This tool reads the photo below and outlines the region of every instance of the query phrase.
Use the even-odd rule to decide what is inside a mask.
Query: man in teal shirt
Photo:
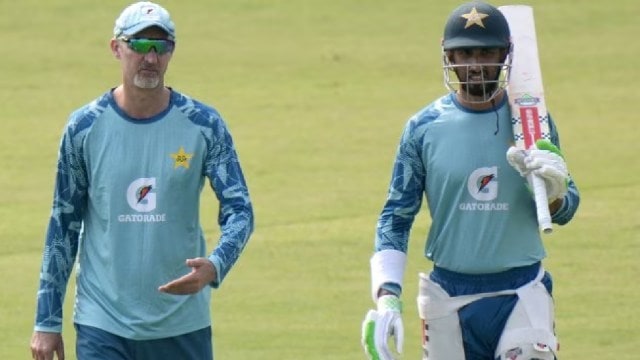
[[[369,311],[363,323],[362,342],[369,359],[394,359],[395,355],[386,338],[395,337],[398,351],[402,351],[403,329],[400,300],[410,231],[425,196],[432,221],[426,241],[424,256],[434,264],[430,274],[420,274],[418,310],[422,323],[423,359],[435,360],[554,359],[558,347],[553,325],[552,279],[541,263],[546,254],[538,226],[534,202],[523,175],[532,172],[544,178],[553,223],[566,225],[573,217],[580,203],[578,190],[559,151],[559,134],[550,118],[551,140],[540,143],[524,155],[510,147],[513,138],[510,111],[505,87],[508,76],[512,46],[508,24],[503,14],[492,5],[477,0],[460,5],[451,13],[445,26],[442,46],[445,83],[450,91],[419,111],[408,120],[398,147],[387,198],[377,222],[374,253],[371,259],[372,296],[378,307]]]
[[[139,2],[126,7],[116,21],[110,49],[122,67],[122,83],[71,114],[60,144],[52,213],[46,237],[38,294],[36,320],[30,348],[34,359],[64,358],[64,347],[61,334],[63,301],[76,256],[78,260],[74,322],[77,332],[76,352],[79,359],[213,359],[209,305],[212,289],[219,286],[243,250],[253,230],[254,218],[249,194],[231,136],[223,119],[216,110],[164,85],[164,75],[172,56],[176,40],[175,26],[166,10],[155,3]],[[207,258],[205,237],[199,221],[200,195],[207,178],[220,204],[218,222],[222,231],[218,243]]]

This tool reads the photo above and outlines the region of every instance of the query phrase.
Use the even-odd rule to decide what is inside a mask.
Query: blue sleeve
[[[383,283],[380,288],[390,292],[391,293],[399,297],[401,296],[402,292],[402,288],[400,284],[394,283]]]
[[[212,283],[213,288],[219,286],[237,260],[246,245],[254,227],[254,214],[248,190],[231,136],[222,120],[218,119],[213,125],[213,138],[208,138],[208,152],[205,168],[206,174],[220,204],[218,218],[221,234],[219,241],[209,258],[217,269],[218,279]]]
[[[78,249],[79,235],[81,230],[83,211],[86,205],[87,191],[87,179],[82,154],[80,140],[73,137],[78,127],[70,123],[62,137],[59,151],[52,209],[46,236],[40,275],[39,289],[37,295],[37,310],[35,324],[35,331],[61,332],[63,315],[63,302],[67,286],[74,264]]]
[[[415,119],[409,121],[405,129],[400,142],[393,167],[391,180],[386,202],[379,217],[376,230],[375,251],[390,249],[406,252],[408,246],[409,234],[416,215],[420,209],[424,192],[424,186],[426,173],[423,165],[421,153],[422,153],[421,139],[416,130],[417,125]]]
[[[552,216],[552,222],[558,224],[563,225],[569,222],[575,214],[578,208],[580,201],[580,195],[577,187],[571,176],[568,185],[568,193],[564,196],[562,205]],[[556,126],[549,114],[549,122],[551,141],[561,150],[559,135]]]

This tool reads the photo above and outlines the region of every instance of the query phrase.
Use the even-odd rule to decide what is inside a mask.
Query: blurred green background
[[[442,85],[440,39],[446,18],[459,1],[295,0],[168,0],[160,3],[169,9],[177,26],[178,45],[167,75],[167,84],[219,109],[231,129],[250,188],[256,211],[256,231],[244,253],[220,289],[214,292],[213,311],[216,359],[363,359],[359,326],[371,305],[368,261],[372,251],[375,223],[386,195],[395,148],[407,117],[446,91]],[[568,165],[581,191],[582,204],[574,221],[545,239],[550,257],[544,265],[554,274],[557,323],[562,359],[637,359],[640,288],[636,285],[640,242],[640,134],[633,103],[637,101],[640,49],[635,36],[640,30],[637,0],[588,1],[542,0],[525,2],[534,6],[547,104],[559,128]],[[4,287],[0,300],[0,359],[30,359],[29,344],[33,323],[40,261],[49,213],[59,138],[69,113],[120,82],[120,67],[107,48],[116,16],[129,2],[86,0],[18,1],[0,0],[2,44],[0,87],[0,156],[4,165],[0,177],[0,280]],[[423,211],[414,224],[405,281],[405,359],[420,358],[419,329],[416,307],[417,273],[431,268],[421,254],[430,217]],[[215,221],[217,205],[209,188],[203,192],[202,217],[211,247],[219,236]],[[74,288],[71,281],[67,295],[64,333],[68,358],[74,359],[74,333],[71,319]]]

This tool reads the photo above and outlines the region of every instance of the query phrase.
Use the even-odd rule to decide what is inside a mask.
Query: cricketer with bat
[[[554,329],[554,311],[551,276],[541,264],[546,255],[537,220],[535,203],[525,177],[532,173],[544,180],[552,222],[563,226],[572,219],[578,208],[579,195],[560,150],[558,131],[549,118],[550,140],[539,141],[536,147],[523,151],[509,150],[513,142],[509,102],[506,89],[511,64],[512,46],[509,26],[503,14],[494,6],[480,2],[469,2],[456,8],[447,20],[442,41],[444,78],[450,92],[420,110],[408,120],[398,147],[387,198],[377,223],[374,253],[370,260],[373,299],[377,307],[368,312],[362,326],[362,344],[369,359],[393,359],[401,352],[404,338],[401,296],[410,230],[425,196],[432,221],[426,241],[424,256],[434,263],[430,273],[419,275],[418,313],[422,321],[423,358],[431,360],[551,360],[557,358],[558,342]]]

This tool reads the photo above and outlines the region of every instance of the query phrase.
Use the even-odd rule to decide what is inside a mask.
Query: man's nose
[[[482,67],[482,63],[475,57],[470,57],[467,64],[469,69],[476,70],[480,70]]]
[[[154,63],[157,62],[158,56],[160,55],[158,55],[155,47],[152,47],[150,51],[143,57],[145,57],[145,61]]]

